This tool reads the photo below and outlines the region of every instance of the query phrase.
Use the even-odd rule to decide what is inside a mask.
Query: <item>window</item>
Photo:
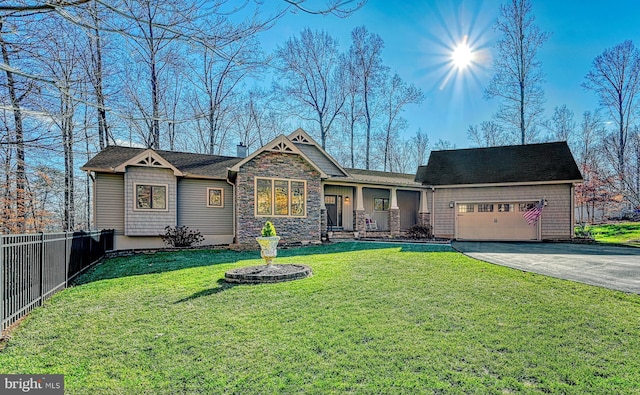
[[[207,207],[216,207],[220,208],[224,207],[224,193],[222,188],[207,188],[207,192],[208,198],[207,203]]]
[[[459,204],[458,207],[458,212],[463,213],[469,213],[474,212],[474,204]]]
[[[515,204],[509,204],[501,203],[503,204],[498,204],[498,212],[513,212],[515,208],[514,205]]]
[[[494,204],[478,204],[478,212],[493,212],[494,210]]]
[[[388,211],[389,209],[389,199],[387,198],[374,198],[374,211]]]
[[[533,203],[520,203],[519,206],[519,211],[521,212],[525,212],[529,210],[535,206],[535,204]]]
[[[135,208],[143,210],[148,209],[163,210],[167,209],[167,185],[152,185],[134,184],[136,204]]]
[[[306,182],[280,179],[274,179],[256,178],[256,189],[255,196],[256,210],[255,212],[257,216],[285,216],[302,217],[306,216]]]

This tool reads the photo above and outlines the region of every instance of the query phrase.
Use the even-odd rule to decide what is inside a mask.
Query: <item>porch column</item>
[[[328,222],[327,219],[327,210],[325,204],[324,185],[321,185],[320,192],[320,229],[321,239],[325,238],[327,234],[327,226]]]
[[[390,193],[391,195],[389,213],[389,222],[390,236],[392,237],[400,235],[400,210],[398,206],[397,199],[397,188],[391,188]]]
[[[365,212],[363,200],[363,190],[362,185],[356,185],[356,194],[354,216],[354,231],[360,232],[360,237],[364,237],[366,235]]]
[[[418,225],[429,226],[430,224],[430,215],[428,203],[427,198],[427,191],[423,189],[420,193],[420,205],[418,215]]]

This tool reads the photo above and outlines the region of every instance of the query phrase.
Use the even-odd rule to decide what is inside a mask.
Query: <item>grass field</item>
[[[0,355],[0,373],[64,373],[67,394],[345,394],[490,393],[640,394],[640,295],[632,295],[492,265],[470,259],[445,247],[402,244],[339,243],[330,245],[280,251],[279,263],[303,263],[313,267],[314,277],[287,283],[231,286],[221,281],[227,269],[261,263],[257,252],[189,251],[110,259],[85,275],[77,285],[55,295],[43,308],[36,309],[16,331]]]
[[[626,244],[631,245],[640,246],[640,223],[636,222],[629,222],[625,223],[617,223],[598,225],[588,225],[586,229],[596,241],[606,243]]]

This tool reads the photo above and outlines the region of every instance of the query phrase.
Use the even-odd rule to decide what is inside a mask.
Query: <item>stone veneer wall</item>
[[[390,234],[392,237],[397,236],[400,234],[400,210],[396,208],[390,208],[389,211],[389,228]]]
[[[299,155],[279,152],[263,152],[242,166],[237,174],[236,185],[236,243],[241,244],[256,244],[255,237],[259,236],[263,225],[268,220],[272,221],[278,234],[281,238],[281,243],[287,243],[307,241],[319,241],[321,236],[321,184],[320,173]],[[306,217],[255,217],[255,177],[261,177],[282,179],[301,180],[307,181]]]
[[[418,217],[418,224],[426,226],[430,226],[430,213],[426,212],[419,212]]]

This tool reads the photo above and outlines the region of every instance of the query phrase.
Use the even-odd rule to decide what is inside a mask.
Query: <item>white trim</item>
[[[169,212],[169,184],[161,184],[145,183],[141,182],[139,183],[133,183],[133,211],[146,212]],[[165,187],[165,209],[149,208],[138,208],[137,203],[138,203],[137,188],[140,184],[140,186],[160,187]],[[151,203],[153,202],[153,198],[151,196]]]
[[[342,172],[346,176],[350,176],[350,173],[346,171],[340,163],[339,163],[330,155],[302,128],[297,128],[294,132],[290,134],[287,138],[295,144],[296,143],[295,139],[302,137],[305,141],[298,141],[299,144],[313,145]]]
[[[254,216],[257,218],[307,218],[308,212],[307,193],[308,195],[307,185],[307,181],[300,179],[275,178],[271,177],[260,177],[256,176],[254,179]],[[258,203],[257,205],[258,191],[257,186],[258,180],[267,180],[271,181],[271,214],[258,214]],[[289,214],[283,215],[275,214],[275,181],[288,181],[288,210]],[[291,186],[291,182],[299,182],[303,183],[304,195],[303,202],[304,200],[304,215],[291,215],[292,190]]]
[[[224,208],[224,188],[216,187],[207,187],[206,190],[206,206],[210,208]],[[214,205],[210,204],[210,191],[212,191],[213,190],[219,190],[220,192],[221,205]]]
[[[163,168],[172,170],[175,176],[184,176],[185,174],[175,167],[158,153],[152,149],[148,149],[121,164],[113,169],[114,172],[125,172],[127,166],[138,166],[154,168]],[[148,164],[141,164],[144,160]]]
[[[535,182],[531,181],[527,182],[496,183],[472,184],[441,185],[429,185],[428,187],[436,189],[443,189],[464,188],[487,187],[501,187],[524,186],[554,185],[563,184],[571,184],[582,183],[582,180],[564,180],[562,181],[543,181]]]
[[[306,161],[315,169],[319,172],[321,178],[329,178],[329,176],[310,159],[285,136],[281,134],[270,142],[265,145],[229,169],[234,172],[239,172],[240,168],[263,152],[279,152],[298,155],[302,157]]]

